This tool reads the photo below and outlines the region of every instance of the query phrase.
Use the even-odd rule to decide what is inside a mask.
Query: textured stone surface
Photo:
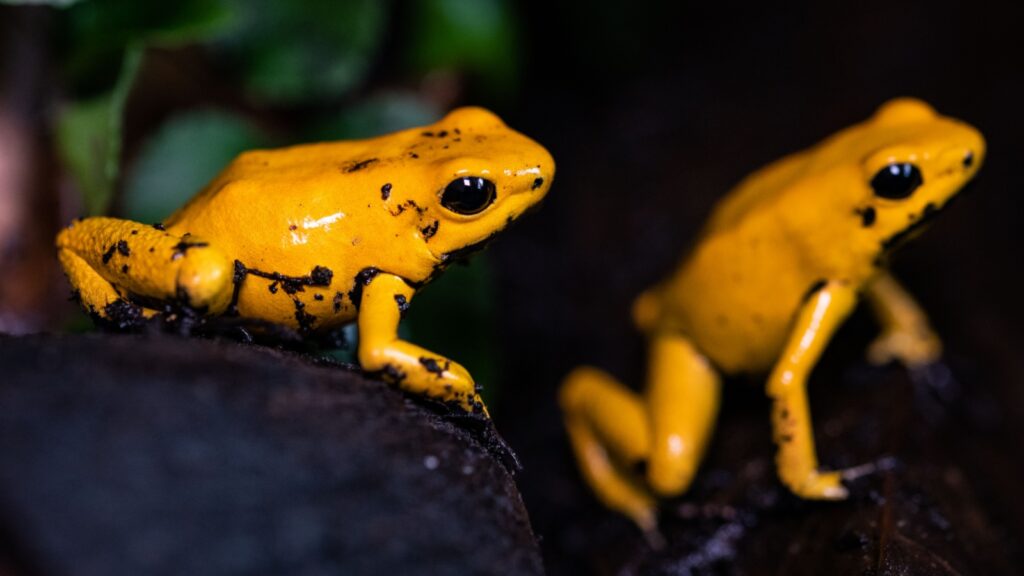
[[[261,347],[167,337],[93,335],[0,338],[0,574],[235,574],[535,574],[541,572],[539,552],[513,479],[492,451],[494,435],[478,422],[457,423],[443,407],[422,406],[386,385],[336,365],[316,365],[306,358]]]

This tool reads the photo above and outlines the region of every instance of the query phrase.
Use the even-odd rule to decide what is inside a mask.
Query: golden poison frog
[[[884,268],[888,253],[938,213],[979,170],[985,155],[985,142],[977,130],[960,121],[938,115],[928,104],[908,98],[885,103],[869,120],[844,130],[811,148],[776,161],[746,178],[718,204],[693,248],[668,277],[636,298],[633,310],[634,323],[648,338],[648,373],[644,393],[636,394],[596,367],[579,367],[568,375],[560,391],[560,403],[573,450],[587,483],[605,505],[627,515],[645,530],[654,529],[657,498],[678,495],[690,486],[708,441],[719,408],[720,374],[766,373],[778,476],[793,493],[806,499],[845,499],[844,472],[820,470],[816,456],[806,389],[808,376],[829,341],[863,294],[880,322],[881,334],[869,347],[867,357],[873,364],[895,360],[912,369],[938,360],[942,346],[920,307]]]
[[[469,373],[460,364],[398,338],[398,323],[417,290],[455,260],[479,247],[546,196],[555,170],[553,159],[542,146],[508,127],[495,115],[478,107],[457,109],[435,124],[364,140],[321,143],[243,153],[186,205],[161,224],[151,225],[101,216],[75,222],[56,237],[60,262],[83,306],[97,318],[123,325],[146,319],[167,310],[185,307],[207,316],[228,316],[286,326],[303,333],[323,332],[355,320],[359,332],[358,359],[365,370],[378,372],[407,391],[457,403],[472,412],[486,412]]]

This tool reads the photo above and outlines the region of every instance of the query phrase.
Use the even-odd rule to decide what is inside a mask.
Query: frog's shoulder
[[[745,178],[724,197],[715,207],[705,227],[705,231],[711,232],[733,227],[751,214],[769,210],[772,203],[778,199],[781,192],[800,179],[807,164],[807,157],[805,153],[794,153],[756,171]]]

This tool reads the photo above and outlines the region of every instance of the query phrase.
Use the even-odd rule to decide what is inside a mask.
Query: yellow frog
[[[554,174],[554,160],[542,146],[507,127],[496,115],[479,108],[461,108],[432,125],[365,140],[313,144],[243,153],[186,205],[161,224],[151,226],[114,218],[91,218],[73,223],[56,237],[60,262],[86,310],[98,317],[124,326],[180,306],[211,316],[226,315],[287,326],[304,333],[327,330],[355,320],[359,331],[358,360],[367,371],[378,371],[407,391],[457,403],[473,412],[486,412],[469,373],[459,364],[398,338],[398,323],[416,291],[454,261],[481,246],[546,195]]]
[[[718,204],[697,242],[671,275],[639,296],[633,307],[634,322],[649,340],[648,380],[643,395],[636,395],[601,370],[580,366],[565,379],[559,397],[571,443],[586,480],[604,504],[630,517],[645,531],[655,528],[656,498],[681,494],[691,483],[710,435],[719,405],[720,374],[769,373],[766,389],[772,403],[773,436],[778,447],[776,463],[780,480],[798,496],[811,499],[843,499],[847,495],[841,471],[824,471],[818,468],[806,391],[807,378],[829,340],[864,294],[882,325],[881,335],[867,350],[873,364],[896,360],[911,368],[937,360],[942,347],[921,309],[884,269],[887,253],[936,215],[978,171],[985,154],[985,140],[972,126],[938,114],[921,100],[899,99],[884,104],[871,119],[842,131],[811,148],[779,160],[746,178]]]

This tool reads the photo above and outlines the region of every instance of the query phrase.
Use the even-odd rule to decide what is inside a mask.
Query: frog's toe
[[[809,474],[798,484],[791,487],[792,491],[801,498],[819,500],[842,500],[848,498],[848,491],[842,482],[842,471],[832,471],[826,472],[816,471]]]
[[[919,333],[908,331],[890,331],[882,334],[872,342],[867,351],[867,358],[870,363],[876,365],[883,365],[893,361],[898,361],[907,367],[914,368],[927,365],[936,361],[941,357],[942,347],[938,337],[929,331]]]

